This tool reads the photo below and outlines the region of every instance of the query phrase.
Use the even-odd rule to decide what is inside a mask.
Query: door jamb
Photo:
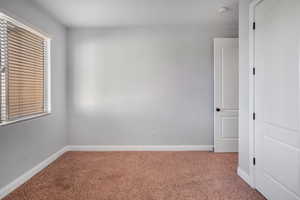
[[[255,125],[253,117],[253,113],[255,113],[255,77],[253,74],[253,67],[255,67],[255,30],[253,30],[253,22],[255,22],[255,10],[256,6],[262,2],[264,0],[254,0],[250,3],[249,14],[249,119],[249,171],[250,185],[252,188],[256,188],[255,175],[255,167],[253,163],[253,158],[255,158]]]

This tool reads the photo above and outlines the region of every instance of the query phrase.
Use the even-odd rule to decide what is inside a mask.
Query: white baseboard
[[[0,199],[4,198],[7,195],[27,181],[32,177],[45,168],[59,157],[64,153],[68,151],[213,151],[213,145],[185,145],[163,146],[138,146],[116,145],[111,145],[89,146],[75,145],[73,146],[66,146],[57,152],[53,154],[43,161],[13,181],[7,185],[0,189]]]
[[[213,145],[173,145],[169,146],[153,145],[129,145],[131,146],[125,145],[94,145],[96,146],[90,145],[85,146],[83,145],[70,145],[72,146],[68,146],[68,150],[71,151],[213,151]]]
[[[252,184],[249,174],[248,174],[239,167],[238,168],[237,173],[248,185],[252,187]]]
[[[23,174],[13,181],[4,187],[0,189],[0,199],[4,198],[7,195],[20,186],[27,181],[32,177],[45,168],[59,157],[64,153],[67,151],[67,147],[65,147],[53,154],[43,161],[28,171]]]

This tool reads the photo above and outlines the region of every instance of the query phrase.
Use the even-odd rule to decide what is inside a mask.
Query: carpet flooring
[[[236,175],[237,165],[237,154],[229,153],[224,153],[220,154],[207,152],[67,152],[54,162],[9,195],[3,200],[266,200],[259,193],[252,189]]]

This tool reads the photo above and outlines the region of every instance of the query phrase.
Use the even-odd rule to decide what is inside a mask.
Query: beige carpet
[[[237,163],[237,154],[218,154],[206,152],[67,152],[52,164],[23,185],[3,200],[261,200],[265,199],[259,193],[252,189],[236,175]]]

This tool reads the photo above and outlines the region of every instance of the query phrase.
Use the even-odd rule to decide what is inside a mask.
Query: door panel
[[[238,120],[237,122],[236,117],[235,115],[233,116],[226,116],[222,117],[221,132],[221,137],[224,138],[234,138],[232,139],[238,138]]]
[[[255,84],[255,110],[256,114],[255,129],[255,142],[256,164],[255,171],[257,188],[271,200],[300,200],[300,78],[300,50],[299,46],[300,32],[299,19],[300,21],[300,0],[264,0],[255,7],[255,20],[256,24],[255,37],[255,65],[256,69]]]
[[[299,177],[294,176],[298,174],[298,164],[297,166],[298,158],[298,152],[292,147],[269,137],[265,137],[264,142],[265,149],[264,156],[266,158],[268,158],[264,168],[266,173],[282,184],[282,185],[295,192],[298,192],[298,181]],[[276,152],[276,154],[273,153]]]
[[[238,80],[238,40],[235,38],[216,38],[214,41],[214,73],[215,77],[214,90],[215,108],[219,108],[219,111],[215,110],[214,119],[214,140],[215,152],[237,152],[238,148]]]
[[[221,91],[222,102],[221,107],[224,109],[229,109],[238,110],[238,48],[236,44],[230,44],[230,46],[225,47],[227,46],[222,47],[221,52],[221,80],[222,78],[221,86],[222,84]],[[234,39],[233,39],[232,43],[236,43]]]

